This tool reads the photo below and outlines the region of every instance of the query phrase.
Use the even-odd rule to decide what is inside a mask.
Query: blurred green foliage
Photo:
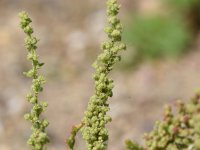
[[[200,1],[198,0],[163,0],[166,2],[171,6],[175,8],[177,11],[184,10],[184,11],[191,8],[192,7],[200,4]]]
[[[185,50],[187,45],[189,44],[190,38],[190,33],[184,23],[183,23],[181,19],[165,17],[161,16],[141,16],[137,15],[139,16],[135,16],[133,20],[129,23],[124,33],[124,37],[127,42],[135,48],[134,56],[132,56],[131,61],[128,62],[131,63],[138,63],[138,61],[149,59],[160,59],[164,58],[177,57],[181,55]]]
[[[129,22],[125,29],[124,36],[125,39],[129,45],[130,48],[135,50],[129,51],[127,59],[124,63],[123,67],[129,67],[140,63],[145,60],[151,60],[167,58],[176,58],[184,54],[189,47],[188,46],[192,44],[200,28],[200,0],[159,0],[164,4],[165,8],[163,13],[159,14],[152,14],[151,16],[147,15],[145,16],[138,13],[131,17]]]

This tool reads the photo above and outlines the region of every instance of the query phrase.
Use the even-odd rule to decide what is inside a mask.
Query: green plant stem
[[[27,16],[29,15],[25,12],[20,12],[19,15],[20,21],[20,25],[22,29],[27,36],[25,39],[25,46],[28,52],[27,59],[31,61],[32,65],[32,69],[31,69],[23,74],[32,79],[32,82],[31,91],[27,96],[27,101],[31,103],[33,105],[32,110],[28,113],[24,115],[24,118],[32,123],[32,128],[31,126],[32,133],[30,137],[27,142],[31,146],[32,150],[43,150],[45,144],[49,142],[49,139],[44,129],[48,126],[49,122],[48,121],[44,119],[40,119],[40,114],[44,111],[48,104],[45,101],[39,102],[38,98],[39,94],[39,93],[43,91],[43,87],[42,86],[45,82],[45,78],[41,75],[38,74],[38,70],[44,65],[44,63],[40,63],[38,59],[38,55],[36,53],[38,39],[32,35],[33,33],[33,28],[29,24],[33,21]]]
[[[75,140],[76,135],[79,131],[84,125],[84,123],[82,123],[78,125],[72,127],[72,130],[70,135],[66,142],[69,148],[69,150],[74,150]]]

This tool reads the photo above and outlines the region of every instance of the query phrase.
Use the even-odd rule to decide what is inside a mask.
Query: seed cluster
[[[99,55],[97,59],[94,63],[93,66],[96,70],[92,78],[95,80],[95,93],[90,99],[87,110],[86,109],[85,116],[82,122],[86,125],[81,129],[84,139],[86,140],[87,150],[102,150],[106,149],[107,145],[108,136],[108,132],[106,128],[106,124],[111,121],[111,117],[107,115],[109,108],[108,98],[113,96],[112,90],[114,86],[113,80],[107,76],[113,68],[114,64],[120,61],[121,57],[118,53],[126,48],[125,44],[121,42],[122,26],[119,19],[117,17],[120,7],[117,3],[117,0],[107,0],[107,17],[108,25],[105,29],[106,34],[107,32],[108,37],[107,41],[102,43],[101,48],[103,52]]]
[[[153,131],[145,136],[146,144],[146,146],[148,150],[157,150],[161,149],[172,150],[188,150],[188,149],[192,150],[196,150],[200,149],[200,129],[200,113],[199,115],[200,109],[200,105],[198,101],[200,97],[199,98],[200,95],[196,95],[189,104],[184,104],[183,102],[179,101],[177,103],[177,107],[178,111],[176,115],[177,116],[173,115],[172,110],[170,106],[166,106],[165,108],[164,115],[164,120],[161,122],[157,122],[155,126]]]
[[[200,105],[199,101],[200,97],[200,93],[198,92],[191,100],[190,102],[186,104],[181,101],[177,101],[176,105],[177,109],[177,110],[176,114],[174,114],[171,107],[167,105],[165,106],[164,111],[164,117],[163,121],[157,121],[154,127],[153,131],[152,131],[144,136],[145,142],[145,147],[141,149],[137,148],[133,148],[133,145],[137,145],[135,144],[130,142],[130,141],[126,143],[127,145],[127,149],[132,150],[199,150],[200,148]]]
[[[43,87],[41,86],[45,83],[45,79],[42,75],[38,75],[38,70],[45,64],[38,61],[38,56],[36,53],[38,39],[32,35],[33,33],[33,28],[30,26],[31,20],[26,12],[20,12],[19,15],[20,21],[20,25],[24,32],[27,36],[25,39],[25,46],[28,51],[27,58],[29,60],[32,62],[32,69],[31,69],[23,74],[32,79],[32,82],[31,91],[27,96],[27,101],[31,103],[33,105],[32,110],[28,113],[24,115],[24,118],[32,123],[32,128],[31,126],[32,134],[30,137],[27,142],[31,146],[33,150],[42,150],[45,144],[49,142],[48,136],[45,132],[45,128],[47,127],[49,123],[48,121],[44,119],[40,119],[40,114],[44,111],[47,106],[47,102],[43,101],[44,102],[39,102],[38,100],[38,96],[41,91],[42,93]]]

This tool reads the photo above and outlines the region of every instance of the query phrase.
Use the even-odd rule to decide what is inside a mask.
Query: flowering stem
[[[32,134],[30,137],[27,142],[32,148],[32,150],[43,150],[45,144],[49,142],[49,138],[45,132],[45,128],[49,125],[48,121],[44,119],[40,119],[40,114],[44,111],[47,106],[47,102],[39,102],[38,97],[39,93],[43,91],[43,87],[42,86],[45,82],[45,78],[41,75],[38,74],[38,70],[44,65],[44,63],[40,63],[38,59],[38,55],[36,53],[38,39],[32,35],[33,33],[33,28],[29,24],[33,21],[27,16],[29,15],[25,12],[20,12],[19,15],[20,21],[20,25],[22,29],[27,36],[25,39],[25,46],[28,52],[27,59],[31,61],[32,65],[32,69],[31,69],[23,74],[32,79],[32,82],[31,91],[27,96],[27,101],[31,103],[33,105],[32,110],[28,113],[24,115],[24,118],[32,123],[32,128],[31,126]]]
[[[117,3],[117,0],[107,0],[107,20],[108,24],[104,31],[107,33],[108,38],[104,43],[103,41],[101,48],[103,52],[99,55],[97,59],[94,63],[93,66],[96,70],[92,78],[95,80],[95,90],[94,94],[90,99],[85,115],[83,119],[84,125],[81,130],[83,137],[86,141],[87,150],[102,150],[106,149],[107,145],[108,136],[108,132],[106,128],[106,124],[111,121],[111,117],[107,115],[109,108],[108,98],[113,96],[112,90],[114,86],[113,84],[113,80],[110,78],[108,76],[111,70],[113,70],[114,64],[121,60],[121,56],[117,53],[126,49],[125,44],[121,42],[122,26],[119,19],[117,17],[120,7]]]

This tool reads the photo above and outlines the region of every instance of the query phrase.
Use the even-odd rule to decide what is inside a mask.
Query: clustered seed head
[[[200,148],[200,102],[199,104],[200,93],[198,92],[195,97],[192,98],[190,102],[186,104],[181,101],[177,101],[176,105],[177,111],[176,115],[173,113],[171,107],[166,105],[164,108],[164,117],[163,121],[157,121],[155,124],[153,131],[152,131],[144,136],[145,141],[145,145],[143,149],[144,150],[199,150]],[[128,147],[131,143],[127,143],[127,144],[127,148],[130,150],[138,150],[140,149],[132,148]]]
[[[48,121],[44,119],[40,119],[40,114],[44,111],[48,104],[44,101],[40,102],[38,100],[38,96],[39,92],[42,92],[43,88],[42,86],[45,82],[44,76],[38,75],[38,70],[42,67],[44,63],[40,63],[38,60],[38,56],[36,53],[36,51],[38,39],[33,36],[32,37],[33,32],[33,28],[30,26],[31,20],[26,12],[20,12],[19,15],[20,21],[20,25],[24,32],[27,36],[25,39],[25,46],[28,51],[27,58],[29,60],[32,62],[32,69],[31,69],[23,74],[26,75],[26,76],[32,78],[32,82],[31,91],[26,97],[28,102],[29,102],[33,105],[32,110],[28,113],[24,115],[24,118],[32,123],[32,128],[31,126],[32,134],[28,140],[27,143],[32,146],[32,150],[42,150],[45,144],[49,142],[48,136],[45,132],[45,128],[47,127],[49,123]]]
[[[108,40],[102,43],[101,48],[103,52],[99,55],[97,59],[94,63],[93,66],[96,70],[92,78],[95,80],[95,93],[90,99],[87,110],[84,117],[83,121],[85,125],[81,130],[83,135],[83,137],[86,141],[87,145],[87,150],[102,150],[106,149],[107,145],[108,136],[108,132],[106,128],[106,124],[111,121],[111,117],[107,115],[109,108],[108,97],[112,97],[113,81],[112,79],[108,78],[108,75],[113,68],[114,64],[119,61],[120,61],[121,57],[118,53],[119,52],[126,49],[125,44],[121,42],[122,26],[119,19],[117,17],[118,12],[120,7],[117,3],[117,0],[107,0],[107,16],[108,26],[104,29],[108,36]]]

